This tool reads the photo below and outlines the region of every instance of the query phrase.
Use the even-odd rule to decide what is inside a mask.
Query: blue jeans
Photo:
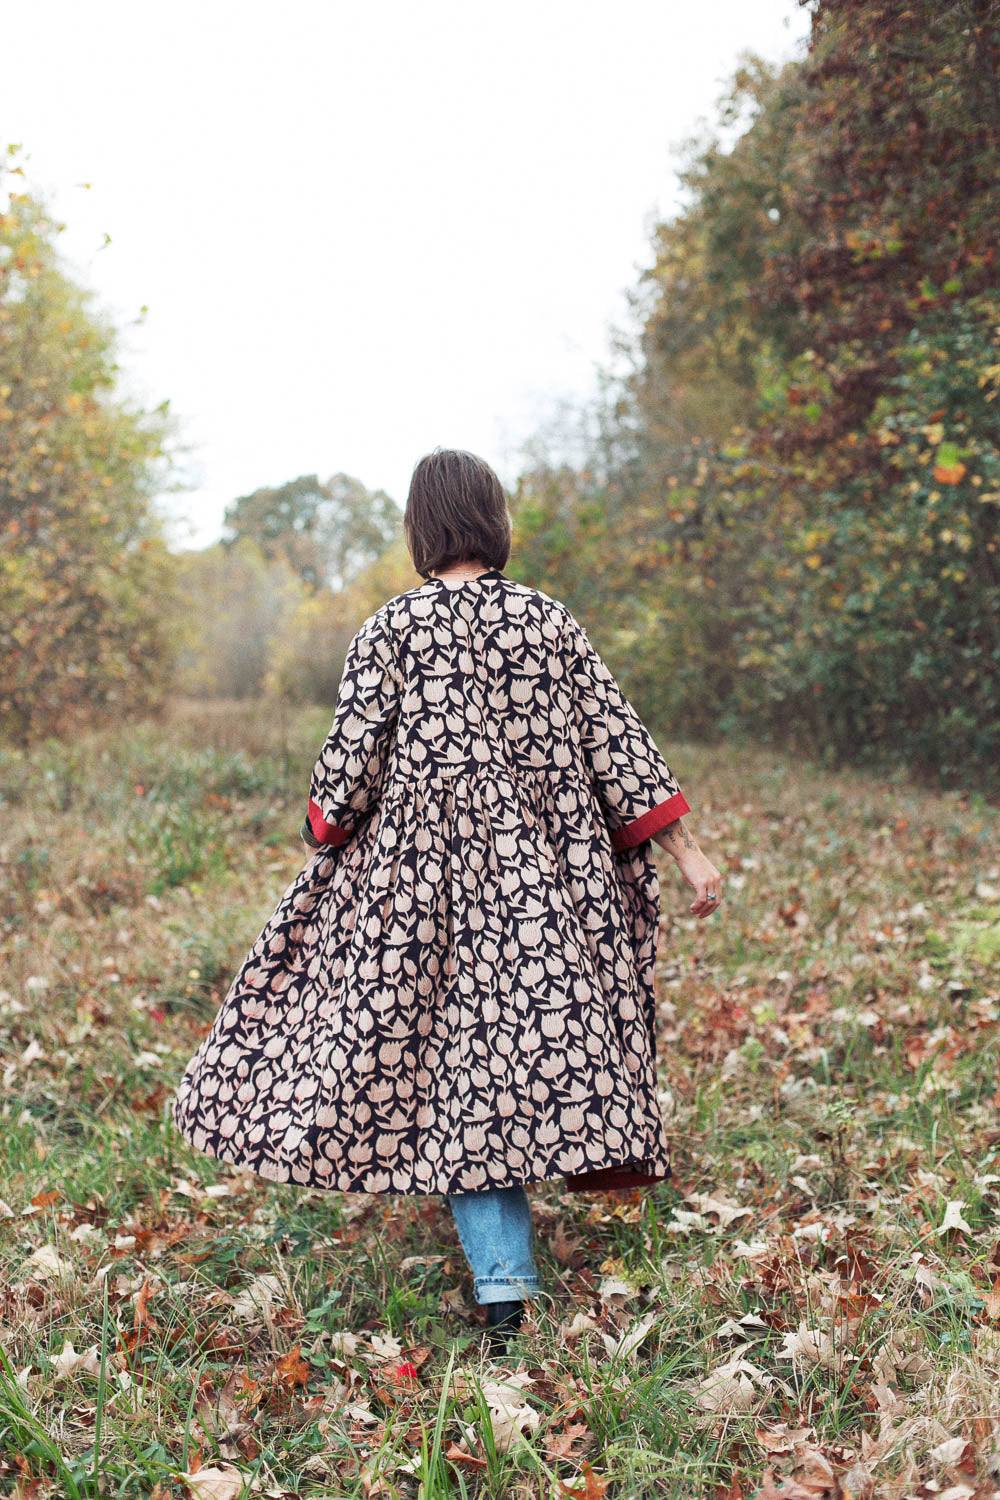
[[[541,1288],[533,1254],[533,1226],[528,1198],[523,1186],[517,1186],[444,1195],[451,1210],[462,1247],[473,1274],[475,1301],[480,1304],[534,1297]]]

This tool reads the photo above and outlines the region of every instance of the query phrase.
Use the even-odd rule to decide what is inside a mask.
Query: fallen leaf
[[[455,1442],[451,1442],[445,1451],[444,1458],[455,1465],[461,1464],[480,1469],[488,1467],[488,1460],[484,1457],[473,1454],[466,1448]]]
[[[629,1326],[617,1339],[612,1335],[602,1332],[602,1338],[609,1355],[613,1358],[621,1357],[630,1359],[634,1358],[639,1346],[657,1321],[660,1314],[655,1310],[649,1312]]]
[[[614,1276],[608,1276],[603,1279],[598,1288],[598,1294],[601,1301],[612,1305],[621,1306],[624,1302],[638,1295],[639,1288],[630,1281]]]
[[[310,1371],[307,1363],[302,1359],[300,1346],[296,1346],[277,1361],[275,1367],[275,1373],[283,1386],[287,1388],[298,1385],[307,1386]]]
[[[494,1438],[498,1449],[505,1452],[517,1444],[522,1443],[525,1439],[536,1431],[541,1421],[541,1413],[526,1402],[509,1401],[488,1406]]]
[[[373,1334],[370,1339],[371,1347],[374,1354],[381,1361],[397,1360],[403,1351],[403,1345],[399,1339],[391,1335],[381,1335]]]
[[[216,1467],[201,1468],[194,1472],[176,1473],[175,1477],[186,1485],[195,1500],[237,1500],[244,1487],[244,1480],[240,1471],[231,1465],[226,1464]]]
[[[800,1361],[827,1369],[837,1369],[838,1357],[830,1336],[826,1331],[809,1327],[805,1321],[801,1321],[796,1332],[784,1332],[783,1337],[784,1349],[775,1351],[774,1358]]]
[[[231,1305],[232,1314],[238,1320],[247,1320],[253,1318],[270,1318],[275,1298],[283,1295],[281,1281],[276,1275],[270,1273],[257,1276],[233,1298]]]
[[[716,1330],[715,1338],[737,1338],[747,1342],[751,1339],[753,1330],[760,1330],[765,1334],[771,1333],[770,1326],[754,1313],[748,1313],[737,1321],[730,1318]]]
[[[735,1220],[743,1216],[752,1214],[752,1208],[742,1207],[721,1196],[714,1196],[698,1193],[686,1193],[685,1202],[693,1202],[702,1215],[713,1213],[719,1215],[719,1227],[726,1227]]]
[[[937,1231],[938,1236],[942,1236],[950,1230],[956,1230],[969,1235],[973,1231],[962,1215],[961,1211],[964,1206],[965,1200],[952,1200],[947,1204],[944,1218]]]
[[[341,1354],[347,1360],[356,1353],[359,1341],[358,1336],[352,1332],[341,1330],[336,1330],[329,1333],[329,1341],[331,1349]]]
[[[676,1232],[687,1234],[694,1230],[711,1230],[720,1227],[711,1225],[703,1214],[674,1208],[672,1220],[664,1226],[664,1233]]]
[[[598,1330],[600,1326],[596,1320],[584,1311],[578,1310],[571,1321],[562,1325],[559,1331],[561,1338],[574,1338],[589,1331]]]
[[[564,1460],[574,1457],[573,1450],[580,1441],[591,1436],[589,1427],[582,1423],[571,1423],[560,1433],[548,1432],[546,1439],[545,1456],[548,1461]]]
[[[721,1414],[748,1410],[756,1394],[755,1386],[767,1391],[776,1388],[791,1400],[794,1394],[788,1384],[766,1373],[749,1361],[738,1355],[702,1379],[698,1385],[697,1402],[703,1409]]]
[[[606,1495],[606,1481],[603,1476],[596,1475],[589,1463],[584,1463],[582,1476],[567,1482],[558,1479],[560,1500],[599,1500]]]
[[[43,1278],[52,1278],[64,1275],[68,1276],[73,1274],[73,1264],[61,1257],[53,1244],[47,1244],[36,1249],[28,1258],[25,1264],[33,1268],[38,1275]]]
[[[720,1414],[725,1414],[749,1410],[755,1394],[754,1382],[739,1370],[720,1369],[701,1381],[696,1403],[705,1410]]]
[[[50,1360],[58,1378],[67,1378],[80,1373],[99,1375],[100,1369],[100,1355],[96,1343],[84,1352],[77,1352],[69,1339],[66,1338],[61,1353]]]
[[[969,1446],[965,1438],[960,1436],[947,1439],[930,1449],[930,1457],[940,1464],[950,1467],[959,1466]]]
[[[574,1262],[577,1252],[583,1244],[582,1237],[568,1234],[565,1225],[565,1219],[560,1216],[548,1240],[548,1245],[553,1256],[559,1264],[569,1266]]]

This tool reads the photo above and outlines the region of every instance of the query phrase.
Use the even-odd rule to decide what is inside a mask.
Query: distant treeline
[[[654,230],[653,261],[634,293],[628,376],[605,376],[601,398],[583,414],[583,456],[571,463],[530,455],[510,498],[516,532],[509,573],[562,598],[587,621],[603,654],[658,732],[713,742],[746,734],[834,763],[895,759],[947,783],[1000,788],[1000,282],[995,241],[1000,159],[1000,0],[962,0],[958,7],[818,0],[807,57],[779,70],[747,57],[720,108],[717,131],[687,148],[684,210]],[[152,501],[170,479],[169,410],[136,411],[116,393],[113,335],[58,264],[55,227],[32,195],[14,192],[0,224],[0,604],[0,730],[23,743],[111,715],[154,711],[170,691],[331,703],[352,631],[383,599],[418,582],[401,537],[399,506],[346,475],[307,476],[233,500],[223,542],[199,552],[169,552]]]

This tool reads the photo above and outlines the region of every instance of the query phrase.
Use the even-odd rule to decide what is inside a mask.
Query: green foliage
[[[313,590],[327,585],[342,589],[385,552],[400,532],[402,517],[397,504],[382,490],[369,492],[361,482],[343,473],[321,483],[316,475],[302,476],[277,488],[262,488],[235,501],[226,512],[225,523],[231,541],[245,538],[256,542],[270,560],[283,559],[300,579]]]
[[[159,895],[169,888],[207,879],[219,878],[227,867],[223,821],[218,813],[206,813],[200,809],[182,805],[164,808],[162,815],[150,827],[145,841],[147,851],[153,854],[156,872],[148,887],[152,894]]]
[[[717,136],[688,147],[683,211],[654,231],[654,259],[633,301],[641,317],[634,371],[621,381],[611,413],[622,436],[618,463],[590,484],[560,480],[571,507],[547,504],[544,483],[532,475],[517,519],[554,557],[556,591],[573,588],[588,563],[606,580],[606,595],[582,603],[613,666],[619,645],[629,687],[652,723],[700,736],[751,734],[828,761],[900,760],[948,784],[1000,785],[1000,416],[1000,285],[995,256],[995,206],[1000,179],[1000,0],[975,0],[961,25],[927,0],[907,8],[859,0],[818,0],[808,57],[777,72],[748,58],[721,107]],[[593,547],[575,546],[585,512]]]
[[[157,705],[166,685],[168,655],[162,608],[171,588],[172,568],[153,503],[170,467],[163,447],[171,427],[165,404],[152,413],[133,408],[116,393],[115,331],[93,308],[90,294],[76,286],[60,266],[55,244],[59,230],[35,196],[11,191],[0,217],[0,618],[0,733],[23,744],[50,733],[65,734],[89,722]],[[21,171],[8,163],[10,177]]]

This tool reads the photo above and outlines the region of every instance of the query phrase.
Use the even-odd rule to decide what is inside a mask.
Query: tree
[[[60,231],[36,196],[11,191],[0,222],[0,732],[25,745],[40,734],[63,734],[100,719],[158,705],[167,686],[169,653],[162,611],[171,588],[172,564],[153,502],[170,468],[164,444],[172,429],[166,403],[150,413],[131,406],[117,391],[114,329],[93,307],[92,294],[74,284],[61,265],[54,241]],[[23,177],[13,146],[8,149],[7,173]]]
[[[598,642],[652,722],[710,739],[745,732],[833,762],[900,759],[947,783],[973,776],[980,786],[1000,784],[1000,290],[995,237],[1000,161],[1000,0],[963,0],[942,9],[928,0],[815,0],[808,55],[779,69],[745,58],[720,106],[717,128],[686,148],[682,209],[653,232],[653,261],[631,299],[638,327],[617,346],[632,367],[610,381],[598,440],[576,470],[533,465],[518,483],[517,551],[598,624]]]
[[[309,591],[283,556],[268,558],[261,547],[247,536],[227,546],[221,543],[179,554],[177,561],[177,592],[171,636],[174,642],[174,686],[195,696],[247,698],[261,694],[274,648]]]
[[[702,682],[673,673],[678,711],[694,722],[708,700],[720,731],[745,727],[833,758],[857,760],[903,749],[910,762],[949,780],[972,771],[995,778],[1000,756],[1000,576],[998,569],[1000,297],[995,245],[995,208],[1000,180],[1000,2],[969,0],[943,9],[926,0],[818,0],[807,59],[772,75],[755,64],[743,68],[719,120],[723,131],[740,119],[745,128],[730,148],[719,137],[697,147],[684,176],[689,199],[682,213],[655,232],[656,259],[645,278],[640,356],[622,403],[637,452],[628,474],[623,546],[660,559],[657,592],[685,607],[655,610],[648,638],[670,660],[692,649]]]
[[[268,557],[283,556],[301,579],[314,589],[325,586],[342,589],[385,552],[401,529],[401,511],[383,490],[368,491],[360,481],[340,473],[321,483],[316,475],[302,476],[276,488],[262,488],[236,500],[226,511],[225,525],[229,541],[248,536],[262,548]]]

